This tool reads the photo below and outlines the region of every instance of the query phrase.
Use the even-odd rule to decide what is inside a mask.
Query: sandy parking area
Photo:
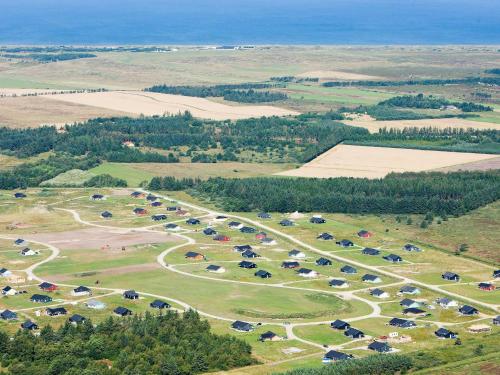
[[[217,103],[204,98],[137,91],[115,91],[109,92],[51,95],[46,97],[52,100],[103,108],[110,110],[126,112],[137,115],[141,114],[150,115],[176,114],[180,112],[190,111],[196,117],[218,120],[231,119],[240,119],[265,116],[275,116],[296,115],[298,112],[273,106],[265,105],[232,106],[227,104]]]
[[[339,177],[354,177],[381,178],[391,172],[423,171],[480,161],[497,158],[497,155],[465,153],[434,151],[378,147],[338,145],[300,168],[279,173],[279,175],[302,177],[316,177],[320,178]]]
[[[341,121],[348,125],[363,127],[367,129],[372,133],[376,133],[380,128],[388,128],[403,129],[406,127],[415,127],[419,128],[430,127],[440,128],[441,129],[450,127],[454,128],[477,129],[493,129],[500,130],[500,124],[475,121],[465,119],[457,118],[430,119],[416,120],[406,120],[384,121],[377,121],[369,116],[365,115],[352,120]]]
[[[100,249],[104,247],[111,250],[119,250],[123,246],[131,246],[143,244],[170,242],[176,242],[180,239],[168,233],[158,232],[126,232],[122,230],[113,230],[102,228],[94,227],[79,230],[49,233],[41,233],[25,235],[24,238],[28,240],[33,240],[51,244],[63,250],[96,249]]]

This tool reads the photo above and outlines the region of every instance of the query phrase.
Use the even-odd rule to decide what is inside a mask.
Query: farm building
[[[442,278],[445,280],[458,282],[460,280],[460,276],[458,274],[451,272],[444,272],[446,273],[442,274]]]
[[[92,295],[91,289],[87,287],[83,286],[80,286],[72,290],[71,294],[74,296],[87,296]]]
[[[133,314],[132,311],[124,307],[120,307],[122,306],[115,308],[113,311],[115,315],[122,317],[129,316]]]
[[[206,271],[208,272],[215,273],[224,273],[226,271],[224,267],[216,265],[210,265],[206,267]]]
[[[269,272],[264,270],[259,270],[253,274],[257,277],[259,277],[265,279],[273,277],[271,276],[273,275]]]
[[[322,257],[318,259],[317,259],[315,263],[319,266],[328,266],[332,265],[332,264],[331,260]]]
[[[339,330],[345,330],[350,328],[350,324],[344,321],[336,319],[338,320],[336,320],[330,324],[331,328]]]
[[[257,266],[255,263],[247,261],[242,261],[239,263],[238,264],[240,268],[251,269],[256,268]]]
[[[150,303],[150,307],[153,308],[162,310],[163,309],[167,309],[171,307],[167,302],[157,299]]]
[[[245,322],[237,320],[231,324],[231,328],[237,331],[244,332],[249,332],[254,330],[254,326],[252,324]]]

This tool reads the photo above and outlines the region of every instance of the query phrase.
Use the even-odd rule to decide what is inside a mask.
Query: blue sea
[[[230,44],[478,44],[500,44],[500,0],[141,0],[0,0],[0,44]]]

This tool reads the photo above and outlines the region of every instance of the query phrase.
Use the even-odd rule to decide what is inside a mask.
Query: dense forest
[[[96,166],[100,163],[99,159],[91,156],[77,157],[65,154],[57,154],[33,163],[25,163],[8,170],[0,170],[0,189],[4,189],[9,190],[19,188],[36,187],[42,182],[55,177],[60,174],[72,169],[76,169],[87,170]]]
[[[295,211],[312,212],[372,213],[377,214],[412,213],[418,214],[430,212],[440,215],[460,215],[494,201],[500,198],[500,170],[490,172],[461,172],[445,173],[431,172],[391,174],[382,179],[348,178],[332,178],[328,179],[263,177],[259,178],[235,179],[213,178],[206,181],[197,181],[184,180],[185,187],[194,189],[194,192],[206,196],[228,211],[254,211],[291,212]],[[156,190],[171,188],[172,179],[153,178],[149,187]]]
[[[466,152],[500,154],[500,132],[496,130],[485,130],[454,128],[447,128],[443,129],[428,127],[427,128],[379,129],[378,133],[368,134],[358,134],[354,135],[348,140],[343,142],[347,144],[386,147],[413,148],[418,149]]]
[[[280,375],[384,375],[403,374],[412,368],[412,361],[408,356],[395,354],[380,354],[369,356],[364,358],[340,361],[336,363],[318,368],[305,369],[303,368],[292,370]]]
[[[254,91],[256,90],[274,87],[275,85],[267,83],[243,83],[241,84],[232,84],[209,86],[179,86],[157,85],[145,89],[145,91],[199,97],[222,97],[226,100],[247,103],[272,102],[287,99],[287,95],[283,93],[266,91]]]
[[[111,318],[95,326],[88,320],[76,327],[68,323],[54,331],[49,325],[41,329],[39,337],[21,330],[11,339],[4,333],[0,332],[1,367],[8,369],[8,373],[14,375],[90,375],[147,374],[186,375],[214,371],[221,371],[254,364],[255,360],[251,356],[251,347],[243,341],[229,335],[222,336],[211,333],[209,323],[201,320],[196,312],[188,311],[182,315],[169,311],[165,315],[155,316],[148,313],[143,317],[120,319]]]
[[[40,53],[18,54],[7,53],[0,55],[5,58],[16,59],[21,59],[25,60],[27,59],[32,60],[43,63],[47,63],[59,61],[76,60],[74,59],[93,58],[98,56],[91,53],[73,52],[66,52],[62,53],[53,54],[49,53]]]
[[[453,106],[465,112],[475,112],[492,111],[493,107],[486,106],[479,104],[468,102],[452,102],[444,98],[431,96],[433,95],[425,96],[422,93],[417,95],[410,95],[396,96],[384,101],[380,102],[379,105],[409,108],[430,109],[440,109],[449,106]]]
[[[349,81],[331,81],[322,83],[322,86],[327,87],[340,87],[359,86],[369,87],[412,86],[420,85],[424,86],[433,85],[444,85],[459,84],[474,85],[479,84],[496,85],[500,85],[500,77],[465,77],[467,78],[445,79],[420,79],[396,81],[373,81],[369,80]]]
[[[367,114],[379,121],[411,120],[442,118],[451,118],[456,117],[461,118],[478,117],[474,114],[438,114],[438,115],[427,113],[420,113],[408,110],[403,110],[390,105],[376,104],[378,105],[362,106],[364,105],[353,108],[342,107],[338,110],[341,112]]]
[[[234,121],[204,121],[193,118],[188,112],[182,115],[170,116],[156,116],[144,118],[98,118],[84,123],[66,127],[65,132],[58,132],[54,127],[45,127],[21,130],[0,128],[0,153],[21,157],[33,156],[48,151],[64,152],[76,156],[91,154],[105,160],[120,162],[175,162],[179,160],[172,154],[166,155],[142,149],[144,147],[169,151],[174,148],[182,146],[190,147],[185,156],[193,157],[211,149],[218,149],[221,155],[216,160],[240,160],[240,155],[246,151],[266,155],[273,154],[276,161],[288,161],[304,162],[342,141],[355,135],[369,133],[366,129],[352,127],[330,120],[329,115],[293,118],[266,117]],[[123,147],[123,141],[132,141],[136,148]]]

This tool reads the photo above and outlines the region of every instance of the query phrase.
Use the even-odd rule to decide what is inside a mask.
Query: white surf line
[[[341,257],[337,255],[333,255],[326,251],[319,250],[313,246],[303,242],[290,235],[288,235],[266,225],[254,220],[230,214],[222,213],[211,210],[189,203],[177,200],[181,205],[193,208],[198,210],[207,212],[213,215],[223,215],[244,221],[285,238],[294,243],[318,254],[336,259],[349,264],[353,264],[359,267],[374,271],[390,277],[398,278],[408,283],[415,284],[440,293],[452,296],[459,299],[497,311],[498,311],[498,305],[487,303],[476,300],[472,298],[463,296],[459,294],[443,290],[441,288],[415,280],[384,270],[380,270],[373,266],[366,265],[360,262]],[[171,200],[167,196],[156,194],[155,195],[164,199]],[[146,193],[150,193],[147,190],[139,189]]]

